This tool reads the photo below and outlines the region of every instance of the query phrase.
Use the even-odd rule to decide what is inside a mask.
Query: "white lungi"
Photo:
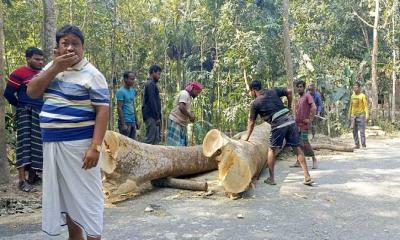
[[[95,167],[88,170],[82,169],[83,161],[83,156],[91,144],[91,139],[84,140],[57,142],[43,142],[43,187],[42,210],[42,230],[49,235],[59,235],[61,232],[61,227],[66,225],[66,213],[78,225],[83,229],[87,236],[95,237],[101,235],[103,227],[103,218],[104,204],[100,168],[100,163]]]

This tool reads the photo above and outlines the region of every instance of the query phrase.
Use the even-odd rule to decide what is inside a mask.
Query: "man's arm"
[[[291,110],[292,108],[292,106],[293,94],[291,89],[286,89],[286,96],[288,103],[288,109]]]
[[[101,105],[96,105],[94,106],[96,113],[96,115],[94,131],[92,140],[92,144],[101,145],[107,129],[109,112],[109,106]],[[82,168],[85,169],[89,169],[96,166],[98,162],[100,153],[95,149],[91,148],[86,152],[86,153],[83,160],[84,162]]]
[[[313,102],[312,101],[311,106],[309,118],[310,122],[312,122],[316,114],[316,112],[317,108],[315,103]]]
[[[249,141],[249,139],[254,129],[255,124],[255,120],[254,122],[253,120],[249,118],[248,120],[247,129],[247,136],[245,140],[245,141]]]
[[[117,100],[117,107],[118,117],[123,128],[126,125],[124,115],[122,108],[123,104],[123,101],[121,100]]]
[[[195,116],[191,113],[188,111],[187,112],[186,104],[184,102],[180,102],[178,106],[179,106],[179,110],[190,119],[191,122],[194,122],[195,118]]]
[[[59,73],[65,71],[69,67],[73,66],[79,59],[75,53],[68,53],[54,58],[53,63],[48,69],[32,79],[27,85],[27,94],[32,98],[38,98],[43,95],[46,90],[51,82],[56,76]]]
[[[17,90],[13,87],[7,84],[6,88],[4,92],[4,96],[10,104],[16,107],[18,106],[18,100],[15,94]]]

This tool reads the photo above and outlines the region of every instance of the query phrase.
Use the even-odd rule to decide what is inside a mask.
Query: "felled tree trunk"
[[[334,151],[349,152],[353,152],[354,150],[355,149],[351,146],[341,145],[321,144],[311,144],[311,145],[314,150],[325,149],[331,150]]]
[[[229,138],[223,133],[216,129],[214,129],[208,132],[203,141],[203,154],[207,157],[215,157],[218,163],[219,181],[227,193],[239,193],[245,191],[249,186],[254,176],[257,177],[266,162],[269,144],[270,125],[264,122],[263,124],[256,126],[248,142],[243,140],[246,136],[245,132],[240,133],[233,138]]]
[[[110,197],[120,196],[137,190],[139,185],[148,181],[161,178],[187,175],[204,172],[217,169],[217,163],[213,160],[202,155],[202,145],[190,147],[178,147],[155,145],[151,145],[138,142],[115,132],[107,131],[103,143],[103,149],[101,154],[102,162],[101,168],[105,175],[103,186],[106,195]]]

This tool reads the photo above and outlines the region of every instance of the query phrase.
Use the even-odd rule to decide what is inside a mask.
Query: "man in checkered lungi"
[[[174,146],[188,146],[187,127],[188,123],[195,121],[195,117],[193,113],[190,112],[192,100],[199,95],[203,88],[201,84],[197,82],[190,82],[186,87],[186,88],[179,93],[174,102],[175,106],[171,112],[169,116],[168,122],[168,126],[167,145]]]
[[[36,171],[42,171],[43,160],[42,153],[42,141],[39,123],[39,116],[43,103],[42,99],[32,99],[27,94],[27,83],[36,75],[40,72],[44,64],[43,51],[35,47],[31,47],[26,50],[25,56],[26,56],[27,65],[19,67],[13,71],[9,77],[4,94],[9,103],[16,107],[17,127],[16,158],[16,165],[19,175],[19,189],[25,192],[29,192],[33,189],[32,184],[40,179],[36,174]],[[27,180],[25,171],[29,171],[29,176]]]

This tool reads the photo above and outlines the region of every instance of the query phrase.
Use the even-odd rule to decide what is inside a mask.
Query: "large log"
[[[213,159],[206,157],[202,154],[202,145],[190,147],[178,147],[155,145],[151,145],[135,141],[116,132],[107,131],[103,143],[103,149],[101,155],[101,168],[104,173],[103,189],[106,195],[110,198],[123,195],[138,190],[138,186],[143,183],[151,180],[168,177],[173,177],[204,172],[217,169],[217,163]]]
[[[226,192],[235,194],[245,191],[250,185],[253,178],[258,176],[266,162],[269,144],[270,126],[267,122],[257,126],[256,126],[248,142],[244,140],[246,136],[246,132],[240,133],[232,138],[227,137],[225,134],[216,129],[210,130],[205,137],[203,141],[203,154],[207,157],[215,157],[218,163],[219,180]]]

